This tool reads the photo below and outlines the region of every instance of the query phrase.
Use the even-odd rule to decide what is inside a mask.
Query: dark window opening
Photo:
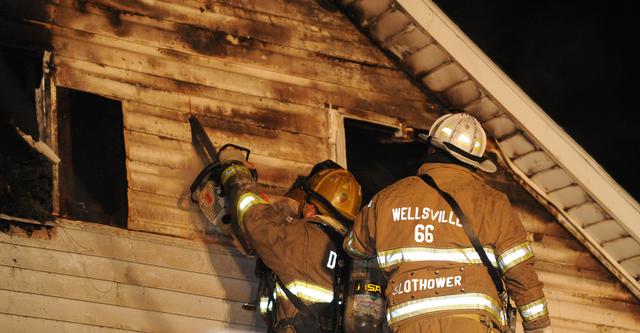
[[[8,47],[0,45],[0,112],[4,113],[4,117],[10,119],[14,126],[18,127],[24,132],[30,135],[37,141],[39,137],[35,104],[35,90],[39,87],[42,76],[42,63],[43,53]]]
[[[17,134],[16,127],[30,135],[37,140],[39,135],[36,118],[35,97],[35,90],[39,85],[42,74],[42,53],[23,50],[0,45],[0,213],[13,216],[43,221],[51,219],[52,198],[51,194],[52,184],[52,167],[48,160],[35,151]]]
[[[63,217],[106,224],[121,227],[127,227],[127,186],[123,121],[121,102],[84,92],[58,87],[58,129],[59,153],[62,160],[60,167],[60,210]]]
[[[350,119],[345,119],[345,131],[347,162],[348,168],[354,175],[361,185],[363,194],[363,205],[368,203],[375,194],[387,186],[398,180],[415,174],[422,163],[426,149],[426,145],[422,143],[413,141],[407,142],[394,138],[395,129],[388,127]]]

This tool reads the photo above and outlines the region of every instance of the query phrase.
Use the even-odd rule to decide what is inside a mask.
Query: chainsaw
[[[197,176],[190,187],[191,201],[198,204],[201,210],[216,233],[228,236],[232,236],[232,228],[231,226],[232,218],[228,211],[224,190],[220,181],[221,165],[218,157],[219,152],[229,147],[235,148],[245,153],[245,159],[247,162],[251,151],[247,148],[233,144],[225,144],[217,151],[209,138],[200,122],[193,114],[189,119],[191,127],[192,141],[195,146],[207,165]],[[251,171],[254,179],[257,179],[257,174],[254,168]]]

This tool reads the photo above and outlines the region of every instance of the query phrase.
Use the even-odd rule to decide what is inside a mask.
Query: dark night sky
[[[640,160],[640,115],[636,106],[640,96],[635,78],[638,52],[630,50],[638,40],[634,33],[639,20],[632,1],[597,3],[582,1],[543,1],[435,0],[437,5],[504,71],[612,176],[624,188],[636,199],[640,201],[640,177],[636,176],[637,163],[631,163]]]

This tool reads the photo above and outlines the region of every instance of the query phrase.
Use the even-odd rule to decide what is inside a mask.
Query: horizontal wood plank
[[[327,140],[315,137],[274,130],[223,119],[214,119],[206,117],[198,117],[209,137],[215,146],[221,147],[224,143],[234,143],[252,149],[252,154],[307,164],[313,164],[329,157]],[[158,149],[157,154],[162,154],[167,148],[167,163],[184,163],[193,164],[200,159],[191,141],[191,131],[186,117],[176,120],[134,112],[125,114],[125,123],[127,143],[134,147],[143,147],[140,145],[150,145]],[[159,165],[163,165],[159,155],[156,159]],[[129,151],[128,157],[132,159],[133,151]],[[181,165],[183,169],[189,169],[188,165]],[[166,133],[169,129],[173,134]],[[176,156],[172,154],[179,154],[182,156]]]
[[[237,277],[232,277],[192,272],[112,259],[47,250],[14,245],[10,247],[6,244],[0,242],[0,247],[7,252],[0,255],[0,265],[4,266],[59,274],[95,280],[118,283],[164,290],[180,293],[198,295],[225,300],[241,302],[247,302],[254,296],[253,291],[256,286],[257,281],[252,271],[247,271],[245,276]],[[218,263],[212,262],[211,266],[218,266]],[[35,254],[41,257],[29,257]]]
[[[586,323],[582,321],[576,320],[570,320],[552,315],[551,318],[553,330],[554,333],[600,333],[605,332],[628,333],[635,333],[640,332],[640,330],[636,329],[628,329],[601,324]]]
[[[551,313],[556,317],[560,317],[568,320],[590,324],[607,326],[629,330],[637,330],[640,325],[640,315],[636,305],[635,309],[627,308],[626,310],[610,309],[599,306],[573,302],[572,300],[551,297],[547,299],[550,314]]]
[[[138,285],[107,280],[99,280],[86,277],[80,277],[26,269],[14,267],[0,266],[0,280],[6,281],[0,288],[4,290],[42,295],[109,305],[113,305],[128,308],[221,321],[242,325],[255,326],[260,324],[263,320],[256,318],[254,312],[242,310],[243,301],[231,301],[219,298],[203,296],[202,294],[184,293],[155,288],[144,285]],[[223,285],[222,293],[233,288]],[[130,277],[133,282],[138,282],[136,278]],[[252,290],[248,284],[244,289]]]
[[[60,220],[49,238],[28,238],[0,233],[0,242],[4,243],[107,258],[191,272],[246,280],[252,278],[255,258],[243,256],[233,248],[219,244],[206,244],[199,240],[189,240],[166,236],[149,234],[97,224]]]
[[[250,161],[255,164],[259,174],[258,182],[267,185],[288,188],[297,175],[306,174],[313,164],[329,158],[321,153],[322,146],[306,146],[294,142],[290,145],[283,143],[280,147],[277,139],[266,139],[262,140],[251,137],[240,138],[231,136],[221,136],[219,132],[209,131],[212,141],[219,147],[224,143],[235,143],[251,149]],[[138,132],[125,131],[127,160],[146,164],[146,171],[140,168],[128,170],[133,174],[141,171],[157,175],[163,172],[180,178],[160,180],[167,182],[177,182],[177,186],[190,183],[200,171],[204,165],[202,159],[191,143],[163,138]],[[165,194],[178,197],[188,192],[188,186],[181,189],[177,187]],[[291,159],[306,159],[309,162],[299,162]],[[294,149],[302,149],[305,151],[298,151]]]
[[[122,38],[112,33],[94,30],[89,32],[56,25],[55,31],[54,48],[61,54],[73,54],[80,59],[95,56],[92,50],[73,50],[71,45],[80,43],[111,47],[117,50],[127,50],[136,54],[135,57],[142,59],[146,56],[165,61],[182,62],[182,64],[207,68],[225,69],[238,72],[241,68],[257,77],[267,77],[281,82],[302,83],[310,80],[323,84],[335,84],[355,89],[399,96],[410,99],[425,99],[423,93],[406,78],[405,74],[394,69],[363,65],[347,62],[298,49],[292,49],[264,43],[222,32],[217,33],[209,32],[214,53],[205,55],[195,52],[182,44],[168,45],[160,39],[147,41],[143,44]],[[142,63],[132,61],[118,66],[140,69]],[[119,59],[111,57],[103,52],[102,59],[110,60],[114,66],[120,63]],[[161,70],[155,61],[147,61],[148,70]],[[167,38],[180,39],[169,32],[161,32]],[[143,30],[139,33],[149,33]]]
[[[247,332],[257,332],[259,329],[244,325],[236,325],[213,320],[143,310],[76,300],[10,291],[0,289],[0,299],[6,300],[0,303],[0,313],[28,316],[46,319],[78,323],[86,325],[100,326],[104,327],[145,332],[170,333],[178,332],[197,333],[212,331]]]
[[[537,260],[540,260],[558,264],[576,267],[580,269],[597,270],[602,269],[601,265],[590,253],[586,252],[573,250],[563,247],[551,244],[547,244],[534,242],[530,244]]]
[[[19,315],[11,315],[0,313],[0,326],[8,332],[15,333],[38,333],[42,332],[51,333],[125,333],[141,332],[140,331],[116,329],[112,328],[67,322],[55,320],[45,319]]]
[[[167,78],[150,73],[133,71],[122,68],[101,65],[85,60],[70,57],[60,54],[55,60],[57,66],[63,71],[67,69],[74,69],[125,82],[135,82],[144,87],[179,92],[185,94],[205,97],[218,95],[217,90],[232,91],[259,98],[264,98],[321,109],[330,104],[347,110],[352,109],[378,113],[396,117],[414,126],[426,127],[422,122],[429,117],[423,113],[430,108],[430,104],[423,100],[400,99],[393,95],[379,94],[332,84],[325,85],[309,80],[300,84],[293,84],[265,78],[257,78],[245,72],[239,73],[215,69],[193,68],[187,67],[177,71],[173,71],[173,65],[161,66],[160,73],[165,69],[173,73]],[[145,65],[141,70],[154,71]],[[162,63],[161,59],[153,60]],[[94,57],[100,57],[99,53]],[[158,75],[168,75],[162,73]]]
[[[108,7],[110,21],[94,20],[94,25],[102,31],[112,31],[123,37],[134,39],[139,37],[133,31],[135,24],[169,30],[174,29],[182,33],[184,37],[196,51],[204,52],[208,49],[201,47],[207,42],[202,40],[196,29],[210,31],[223,31],[269,43],[302,49],[360,62],[381,64],[391,67],[391,62],[367,40],[358,34],[342,34],[340,38],[330,35],[330,31],[302,31],[262,20],[240,17],[239,11],[231,9],[236,13],[225,13],[206,11],[161,1],[157,1],[154,7],[145,5],[129,6],[125,3],[104,2],[103,5]],[[87,19],[91,19],[95,16],[104,16],[105,9],[92,5],[93,1],[89,1],[78,10],[72,0],[61,0],[56,15],[56,24],[63,25],[87,26]],[[137,42],[145,42],[138,38]]]
[[[318,25],[320,29],[325,26],[330,26],[339,29],[354,29],[354,27],[343,14],[336,13],[336,9],[332,4],[321,1],[297,1],[283,0],[261,1],[225,0],[214,0],[209,2],[213,9],[218,4],[242,9],[244,11],[253,11],[271,16],[276,16],[294,20],[303,21],[309,24]],[[201,2],[197,0],[183,0],[182,4],[194,7],[201,7]]]

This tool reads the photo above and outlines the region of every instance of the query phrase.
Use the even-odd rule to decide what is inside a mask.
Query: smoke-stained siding
[[[300,174],[306,174],[314,163],[334,156],[331,109],[373,120],[396,118],[405,125],[426,128],[437,115],[430,100],[327,0],[213,1],[154,1],[85,1],[27,1],[20,11],[0,12],[0,43],[27,48],[50,44],[53,52],[53,79],[58,85],[122,100],[128,184],[129,230],[61,219],[49,235],[42,231],[29,238],[18,229],[0,235],[0,327],[9,327],[11,332],[169,332],[264,331],[264,325],[256,314],[241,309],[241,304],[252,299],[256,283],[253,273],[253,260],[238,253],[229,239],[206,234],[202,214],[188,199],[188,185],[203,166],[190,141],[189,114],[198,115],[216,146],[230,141],[250,147],[262,184],[269,193],[281,193]],[[640,316],[638,302],[599,262],[523,191],[514,191],[515,182],[507,178],[505,190],[511,195],[529,233],[538,260],[537,267],[547,293],[556,332],[639,332]]]
[[[333,7],[323,2],[272,2],[248,5],[234,1],[184,2],[156,1],[153,6],[141,1],[34,1],[42,9],[37,16],[30,17],[30,11],[23,12],[25,18],[41,22],[50,29],[56,85],[98,94],[123,101],[129,194],[129,228],[192,238],[203,231],[202,219],[195,208],[188,204],[186,188],[203,165],[191,145],[187,119],[190,114],[199,115],[215,145],[231,142],[249,147],[263,184],[272,192],[282,192],[298,175],[306,172],[316,162],[329,158],[327,107],[339,108],[345,112],[381,114],[399,118],[406,124],[423,127],[431,117],[422,111],[430,107],[428,100],[361,34]]]
[[[255,312],[244,311],[240,305],[253,299],[256,286],[252,259],[241,255],[230,239],[209,234],[201,212],[188,200],[188,187],[203,165],[192,145],[188,117],[197,114],[215,145],[231,142],[252,148],[251,161],[257,166],[260,182],[268,193],[282,193],[299,174],[306,174],[314,163],[331,157],[329,109],[375,119],[397,119],[409,125],[424,127],[432,116],[423,112],[432,105],[341,13],[324,1],[154,1],[81,1],[64,0],[58,1],[29,1],[2,7],[0,43],[14,47],[47,48],[52,50],[51,77],[57,86],[89,92],[122,101],[128,189],[128,230],[77,221],[59,220],[48,235],[44,229],[29,237],[16,227],[0,235],[0,281],[0,326],[12,332],[233,332],[264,331],[264,325]],[[56,135],[48,143],[57,149]],[[55,121],[49,129],[55,135]],[[51,108],[53,122],[56,108]]]

